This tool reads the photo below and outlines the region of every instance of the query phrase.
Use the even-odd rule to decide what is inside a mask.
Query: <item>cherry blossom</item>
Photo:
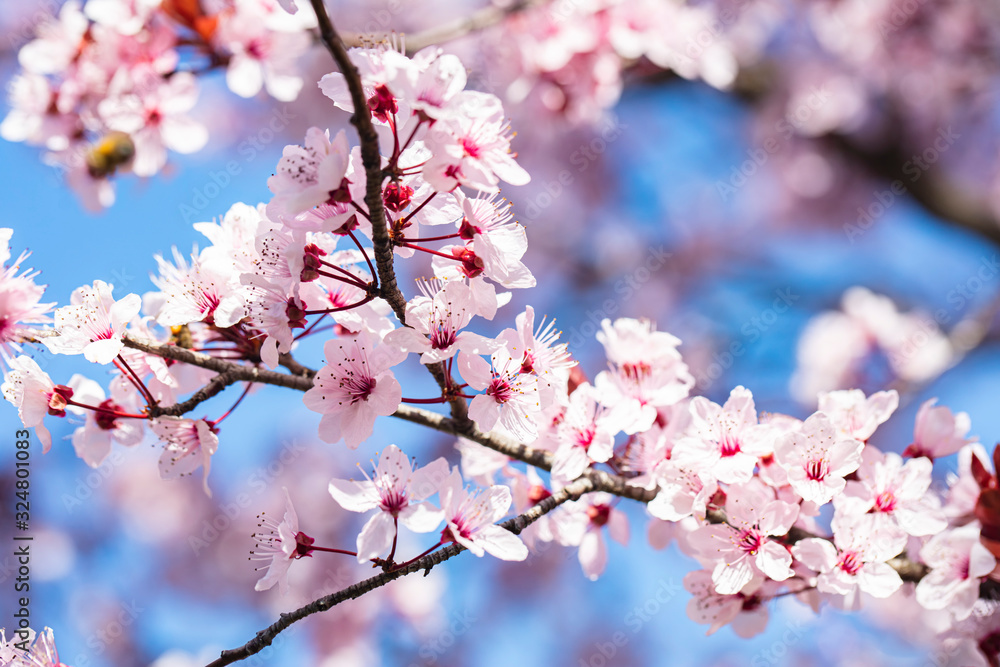
[[[121,352],[124,346],[122,339],[126,326],[138,313],[141,307],[141,298],[135,294],[130,294],[117,301],[112,297],[113,286],[97,279],[92,287],[84,286],[76,289],[71,296],[71,305],[59,308],[54,313],[54,323],[57,336],[44,338],[43,342],[52,353],[73,355],[82,353],[87,360],[95,363],[108,364]]]
[[[164,449],[159,461],[160,476],[165,480],[190,475],[199,467],[203,468],[203,487],[207,496],[212,497],[206,480],[210,470],[212,456],[216,453],[219,443],[217,432],[213,425],[203,419],[194,420],[180,417],[165,416],[151,421],[149,427],[164,442]]]
[[[792,577],[792,558],[786,548],[769,538],[786,534],[798,516],[799,507],[774,498],[772,492],[761,485],[751,483],[744,485],[733,485],[728,488],[726,503],[727,524],[704,526],[691,534],[690,541],[703,557],[715,563],[712,574],[716,592],[725,595],[737,594],[757,575],[763,575],[780,582]]]
[[[808,418],[799,428],[784,435],[775,446],[774,456],[779,465],[786,471],[788,484],[805,500],[820,505],[828,503],[845,488],[847,475],[857,470],[861,463],[864,444],[859,440],[844,436],[836,429],[826,413],[818,412]]]
[[[752,395],[748,390],[741,386],[733,389],[725,405],[720,406],[700,396],[692,399],[689,406],[691,421],[685,434],[677,442],[672,457],[680,463],[691,464],[695,462],[709,469],[719,481],[727,483],[745,483],[751,479],[759,456],[769,453],[767,444],[756,437],[757,416]]]
[[[72,442],[78,456],[93,468],[99,467],[110,453],[113,441],[125,446],[133,446],[141,442],[144,432],[142,420],[117,417],[114,412],[135,412],[131,405],[126,410],[119,401],[127,400],[119,396],[117,402],[114,398],[109,399],[99,384],[77,373],[71,379],[68,386],[73,390],[74,403],[92,406],[97,409],[86,409],[76,405],[68,405],[67,410],[77,415],[85,416],[87,422],[73,433]]]
[[[797,560],[818,573],[816,588],[822,592],[853,597],[856,589],[878,598],[889,597],[904,584],[898,573],[880,558],[879,551],[862,533],[839,532],[834,535],[834,543],[819,538],[809,538],[801,540],[792,547],[792,553]]]
[[[694,380],[676,348],[682,341],[665,332],[658,332],[650,321],[621,318],[611,322],[608,318],[602,321],[602,329],[596,336],[604,346],[611,369],[597,375],[594,384],[603,397],[603,402],[610,405],[628,401],[637,416],[625,431],[630,434],[647,429],[656,417],[656,408],[670,406],[687,397]]]
[[[303,395],[306,407],[323,415],[319,427],[320,438],[327,442],[336,443],[342,438],[349,448],[354,449],[372,433],[375,417],[391,415],[401,403],[401,387],[389,369],[406,356],[391,345],[375,345],[370,335],[363,331],[352,339],[334,339],[327,341],[324,347],[326,363],[316,376],[313,387]]]
[[[46,414],[60,417],[64,416],[68,402],[73,393],[72,389],[63,385],[55,385],[50,378],[31,357],[22,355],[8,361],[9,369],[5,376],[1,389],[5,399],[17,408],[22,424],[27,428],[34,428],[37,436],[43,447],[43,453],[47,453],[51,446],[51,434],[44,425],[43,420]]]
[[[566,480],[572,480],[580,476],[592,462],[602,463],[608,461],[613,454],[615,435],[621,431],[621,421],[613,411],[601,405],[596,391],[590,384],[582,384],[570,396],[568,405],[562,419],[556,428],[556,439],[559,444],[553,456],[552,474]]]
[[[726,625],[732,624],[733,630],[739,637],[749,638],[761,633],[766,627],[768,617],[766,601],[762,595],[767,584],[764,580],[759,578],[745,587],[745,591],[730,595],[722,595],[716,592],[711,572],[703,570],[695,570],[684,576],[683,586],[692,596],[687,605],[687,615],[696,622],[710,625],[706,635],[711,635]]]
[[[966,438],[972,422],[966,412],[953,413],[947,406],[934,406],[938,399],[930,399],[922,404],[918,412],[914,429],[914,440],[903,453],[904,456],[917,457],[923,456],[932,460],[958,452],[963,447],[975,441],[976,437]]]
[[[46,287],[35,284],[34,279],[38,273],[28,269],[18,275],[22,263],[29,257],[30,253],[23,252],[11,266],[5,265],[11,256],[9,242],[14,231],[9,228],[0,228],[0,295],[0,353],[0,358],[10,355],[12,350],[20,349],[19,343],[21,339],[24,324],[44,324],[50,321],[49,313],[54,303],[39,303]]]
[[[931,481],[931,463],[927,458],[911,459],[904,463],[900,455],[890,452],[884,454],[868,444],[862,452],[862,463],[857,472],[858,481],[849,481],[843,494],[834,496],[833,501],[836,512],[832,523],[835,537],[840,531],[857,532],[868,537],[874,545],[872,557],[878,560],[885,560],[897,555],[905,545],[908,535],[921,536],[932,535],[943,530],[947,524],[935,498],[927,494]]]
[[[375,509],[379,510],[365,525],[357,539],[357,558],[361,564],[386,552],[395,542],[398,522],[414,532],[423,533],[434,531],[444,518],[441,511],[422,501],[436,493],[450,473],[446,459],[440,458],[416,470],[400,449],[393,444],[384,449],[372,477],[362,481],[334,479],[330,482],[329,490],[335,501],[348,511],[365,512]]]
[[[292,218],[320,204],[337,200],[349,166],[350,152],[345,131],[339,132],[331,142],[328,132],[312,126],[306,133],[304,146],[288,145],[284,149],[274,175],[269,178],[267,185],[274,196],[267,206],[267,215],[272,219]]]
[[[592,581],[598,579],[608,565],[607,546],[603,533],[605,526],[612,539],[625,546],[629,543],[630,531],[627,516],[614,506],[613,498],[610,494],[600,492],[591,494],[580,500],[567,502],[552,517],[552,531],[559,544],[578,547],[578,558],[585,576]]]
[[[510,488],[498,485],[472,492],[464,490],[461,476],[455,468],[441,486],[439,496],[447,525],[442,534],[442,541],[454,541],[481,558],[486,552],[501,560],[520,561],[527,559],[528,550],[520,538],[494,523],[507,514],[512,501]]]
[[[416,352],[421,354],[421,363],[426,364],[436,363],[449,359],[462,349],[473,354],[491,354],[499,347],[499,343],[482,335],[463,330],[469,323],[474,315],[471,288],[463,281],[437,281],[417,283],[425,294],[411,299],[406,308],[406,319],[408,327],[397,329],[386,336],[385,342],[407,353]]]
[[[281,522],[261,514],[258,526],[262,531],[254,534],[255,546],[251,553],[250,560],[266,561],[267,570],[264,575],[255,585],[255,591],[265,591],[279,583],[282,596],[287,594],[289,586],[288,581],[288,571],[293,560],[310,554],[308,547],[312,540],[299,530],[298,518],[287,489],[283,488],[286,503],[284,516]],[[258,566],[257,570],[264,569]]]
[[[866,398],[863,392],[855,389],[820,394],[818,401],[818,410],[825,413],[833,424],[845,435],[863,442],[868,440],[879,425],[887,420],[898,406],[899,398],[895,390],[878,392]]]
[[[531,441],[537,437],[537,426],[531,417],[542,410],[537,379],[532,374],[522,372],[521,358],[514,358],[506,346],[494,352],[489,364],[479,356],[463,352],[458,356],[460,372],[471,388],[485,392],[474,396],[469,407],[469,415],[483,431],[488,432],[499,426],[505,432],[522,441]]]
[[[917,602],[927,609],[947,609],[958,621],[970,615],[979,596],[981,579],[991,574],[998,562],[980,541],[980,526],[974,523],[935,535],[920,549],[920,558],[931,570],[918,582],[915,593]]]

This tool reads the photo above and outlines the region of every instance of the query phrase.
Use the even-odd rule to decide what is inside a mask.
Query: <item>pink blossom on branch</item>
[[[947,406],[935,406],[936,398],[923,403],[918,412],[914,429],[914,441],[903,451],[903,456],[916,457],[924,456],[932,460],[955,453],[965,446],[978,440],[974,437],[970,438],[966,437],[971,427],[971,420],[966,412],[953,413]]]
[[[442,534],[442,541],[454,541],[481,558],[486,552],[501,560],[520,561],[527,559],[528,549],[518,536],[495,524],[508,513],[512,500],[510,489],[505,486],[497,485],[470,493],[463,486],[461,475],[455,468],[442,485],[440,492],[441,506],[447,525]]]
[[[319,437],[326,442],[335,443],[342,439],[349,448],[354,449],[372,433],[376,417],[391,415],[401,403],[402,390],[390,369],[404,358],[406,354],[387,344],[376,345],[370,334],[362,330],[355,337],[335,338],[327,341],[324,347],[326,362],[316,375],[313,387],[304,394],[305,406],[323,415],[319,425]]]
[[[368,520],[357,539],[357,557],[360,564],[385,553],[396,538],[397,521],[414,532],[425,533],[435,530],[444,518],[441,511],[424,501],[437,492],[448,476],[448,464],[444,458],[439,458],[423,467],[415,468],[398,447],[390,445],[384,449],[371,477],[365,474],[365,481],[334,479],[329,483],[329,490],[335,501],[348,511],[365,512],[375,509],[380,510]]]
[[[57,354],[83,354],[86,359],[94,363],[108,364],[121,352],[124,346],[122,339],[126,326],[138,313],[141,307],[141,298],[135,294],[129,294],[117,302],[112,295],[113,286],[99,280],[94,282],[92,287],[84,286],[76,289],[71,296],[71,305],[58,308],[54,314],[54,325],[58,335],[44,338],[43,342],[50,351]]]

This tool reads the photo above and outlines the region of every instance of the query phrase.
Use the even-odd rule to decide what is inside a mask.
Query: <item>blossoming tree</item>
[[[537,283],[526,257],[528,235],[499,190],[532,181],[518,154],[517,122],[592,123],[617,100],[625,77],[698,79],[758,100],[803,93],[754,89],[752,80],[770,10],[763,2],[685,4],[668,0],[613,0],[572,4],[499,3],[462,22],[407,36],[339,33],[321,1],[69,0],[21,49],[2,137],[40,146],[88,208],[113,206],[117,181],[158,175],[176,153],[194,153],[210,145],[210,132],[193,117],[200,79],[222,69],[232,94],[291,102],[312,87],[322,94],[322,125],[309,126],[282,153],[265,185],[271,196],[265,203],[233,202],[219,218],[194,224],[208,245],[154,260],[153,291],[131,294],[103,280],[88,280],[64,304],[48,303],[11,230],[0,230],[0,335],[5,397],[21,419],[16,448],[58,449],[49,430],[60,419],[76,419],[70,445],[85,465],[98,469],[123,447],[155,442],[160,478],[200,477],[199,493],[212,497],[214,456],[232,447],[225,422],[253,392],[299,392],[320,447],[374,460],[369,468],[322,470],[323,484],[306,475],[280,483],[282,508],[268,506],[243,546],[257,572],[255,590],[287,593],[297,570],[323,558],[352,563],[351,583],[306,591],[312,601],[287,609],[249,640],[210,659],[209,667],[250,660],[298,624],[365,604],[395,580],[415,581],[465,553],[527,566],[554,544],[572,550],[585,577],[596,581],[612,566],[607,538],[626,546],[641,527],[657,549],[674,542],[689,557],[687,614],[711,633],[729,624],[743,638],[765,631],[772,601],[790,597],[814,614],[827,607],[853,611],[890,601],[896,612],[925,626],[945,660],[995,666],[1000,658],[996,568],[1000,550],[999,459],[976,440],[969,415],[929,399],[917,411],[911,441],[883,448],[871,441],[916,385],[933,379],[986,337],[994,311],[974,315],[950,332],[859,286],[844,293],[842,310],[819,314],[804,331],[792,390],[809,408],[798,417],[765,411],[746,386],[728,387],[718,403],[706,396],[679,339],[644,318],[604,317],[596,334],[606,362],[586,368],[552,321],[514,294]],[[859,2],[816,4],[816,33],[845,71],[878,62],[898,31],[918,34],[918,18],[892,3]],[[795,121],[795,148],[763,152],[821,178],[811,141],[895,173],[891,146],[875,157],[844,130],[859,121],[859,79],[820,73],[839,101]],[[59,629],[15,625],[2,634],[2,664],[60,667],[75,664],[55,650]],[[492,30],[494,54],[520,55],[498,67],[498,94],[477,89],[470,78],[471,49],[445,50],[451,39]],[[393,418],[448,436],[451,447],[426,460],[409,458],[409,442],[379,440],[377,425]],[[345,541],[327,542],[313,528],[332,510],[363,514],[364,524]],[[956,211],[949,197],[914,192],[927,209],[974,229],[987,214]],[[42,353],[83,357],[93,372],[64,377],[35,360]],[[918,137],[933,111],[884,91]],[[958,472],[943,486],[933,484],[937,462],[958,460]],[[310,77],[300,58],[326,49],[322,76]],[[832,26],[854,26],[855,57]],[[228,409],[197,417],[221,395],[231,398]],[[723,199],[740,185],[718,182]],[[317,494],[330,501],[322,513],[314,511]],[[996,24],[981,29],[1000,44]],[[837,195],[831,184],[812,199]]]

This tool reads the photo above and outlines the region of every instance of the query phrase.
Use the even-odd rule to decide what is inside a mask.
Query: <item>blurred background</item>
[[[555,320],[590,378],[605,362],[594,335],[604,317],[646,317],[683,340],[681,350],[697,381],[695,391],[721,403],[736,384],[750,388],[759,410],[808,416],[818,390],[898,388],[902,405],[873,441],[884,450],[900,452],[911,442],[916,409],[927,398],[970,414],[974,433],[990,448],[998,431],[996,315],[1000,302],[997,73],[1000,68],[1000,7],[984,0],[789,2],[607,3],[581,0],[527,8],[474,35],[443,43],[470,67],[470,86],[500,94],[517,135],[512,144],[533,182],[502,190],[529,234],[526,262],[538,279],[487,327],[505,328],[528,303]],[[350,558],[324,554],[294,563],[289,596],[252,590],[258,576],[247,559],[259,513],[282,514],[284,486],[298,508],[301,528],[322,544],[350,548],[363,518],[340,510],[326,491],[330,477],[348,477],[386,444],[397,443],[423,463],[441,455],[458,464],[452,439],[385,419],[357,453],[316,438],[317,419],[294,392],[268,387],[252,393],[223,427],[206,499],[198,478],[161,482],[154,447],[117,448],[99,469],[76,458],[68,439],[80,422],[52,419],[53,451],[32,450],[32,623],[55,628],[61,661],[73,667],[204,665],[222,649],[241,645],[283,612],[373,574]],[[687,616],[683,576],[697,565],[672,547],[660,552],[648,546],[644,508],[622,502],[633,526],[629,549],[611,543],[608,571],[595,583],[582,576],[574,551],[555,546],[518,565],[464,555],[422,577],[410,577],[298,624],[247,664],[466,665],[923,665],[935,659],[925,631],[890,608],[816,614],[791,598],[772,602],[767,632],[746,641],[726,627],[711,637]],[[347,119],[313,85],[332,66],[327,53],[315,47],[297,61],[305,86],[295,102],[233,96],[219,70],[200,77],[200,98],[191,115],[209,128],[211,139],[200,153],[171,156],[155,178],[116,177],[116,202],[103,212],[88,211],[37,146],[0,141],[4,200],[0,227],[13,227],[12,253],[28,248],[49,300],[65,305],[72,290],[97,278],[114,284],[117,295],[152,290],[153,255],[207,243],[190,225],[220,217],[234,203],[268,201],[267,182],[286,143],[299,143],[308,126],[346,127]],[[399,31],[414,35],[481,8],[473,2],[328,2],[333,19],[346,34]],[[18,71],[17,52],[59,3],[3,3],[1,80],[9,83]],[[0,537],[12,526],[13,453],[0,455]],[[98,369],[36,350],[34,358],[60,383],[78,371],[102,382]],[[11,549],[0,549],[0,626],[10,626],[14,592]],[[239,394],[234,387],[204,406],[206,414],[222,413]],[[403,386],[425,386],[428,378],[412,363],[401,372]],[[6,440],[19,425],[14,409],[0,408]],[[321,347],[311,342],[296,356],[315,367]],[[954,460],[934,466],[941,487]],[[221,178],[226,161],[238,160],[238,175]],[[415,555],[427,546],[415,539],[400,548]]]

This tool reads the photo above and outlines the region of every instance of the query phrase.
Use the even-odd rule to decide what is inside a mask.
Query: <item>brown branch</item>
[[[320,598],[294,611],[280,614],[278,621],[260,632],[242,647],[223,651],[218,659],[210,663],[207,667],[222,667],[247,658],[261,651],[272,643],[275,637],[292,624],[313,614],[325,611],[345,601],[357,598],[404,576],[420,571],[427,573],[437,565],[461,553],[466,548],[455,543],[423,557],[400,569],[382,573],[352,585],[342,590]],[[565,502],[576,499],[595,489],[589,479],[581,478],[541,501],[524,513],[499,524],[503,528],[515,534],[519,534],[535,521]]]
[[[197,391],[187,400],[168,407],[161,407],[157,405],[148,406],[146,413],[153,419],[163,416],[181,416],[191,411],[200,404],[218,394],[226,388],[239,380],[232,371],[226,371],[214,377],[203,387]]]
[[[393,263],[393,248],[389,236],[382,198],[382,183],[385,177],[381,164],[382,160],[378,137],[373,125],[360,74],[348,55],[345,45],[335,30],[322,0],[310,0],[317,17],[321,37],[344,77],[349,89],[354,109],[351,121],[358,131],[362,160],[366,175],[366,190],[365,199],[372,227],[372,237],[380,286],[379,295],[388,302],[401,323],[405,323],[405,300],[397,285]]]

